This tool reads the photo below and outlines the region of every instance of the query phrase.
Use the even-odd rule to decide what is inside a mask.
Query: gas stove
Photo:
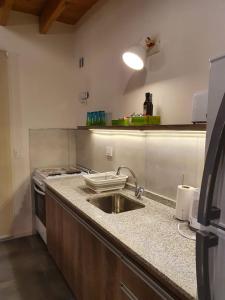
[[[44,193],[45,189],[45,181],[47,178],[47,180],[55,178],[64,177],[78,176],[79,175],[87,174],[87,170],[75,167],[62,167],[60,168],[44,168],[36,169],[33,174],[33,180],[36,186],[37,185]]]

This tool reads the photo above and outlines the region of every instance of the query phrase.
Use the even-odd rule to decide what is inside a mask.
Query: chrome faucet
[[[118,175],[120,174],[120,170],[122,169],[126,169],[129,170],[129,171],[132,175],[134,179],[135,187],[135,197],[139,199],[141,199],[141,197],[144,191],[144,188],[143,187],[139,187],[138,185],[137,178],[135,174],[129,167],[123,166],[119,166],[116,173]]]

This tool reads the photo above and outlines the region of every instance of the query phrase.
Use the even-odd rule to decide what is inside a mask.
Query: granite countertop
[[[178,221],[174,219],[175,209],[144,197],[139,201],[145,205],[144,208],[115,215],[106,213],[86,201],[89,198],[96,195],[91,190],[87,189],[81,176],[52,179],[45,180],[48,186],[62,196],[74,206],[94,221],[137,255],[147,264],[167,280],[172,285],[183,293],[187,298],[196,299],[196,293],[197,289],[196,284],[195,255],[195,241],[184,238],[179,234],[177,229]],[[129,190],[124,189],[121,193],[129,196],[133,199],[133,192]]]

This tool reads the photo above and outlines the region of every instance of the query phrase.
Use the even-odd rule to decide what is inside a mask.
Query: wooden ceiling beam
[[[50,28],[52,24],[62,13],[66,7],[67,1],[69,0],[49,0],[51,1],[47,1],[47,3],[43,10],[42,14],[40,16],[39,21],[39,25],[40,33],[44,34],[47,33]]]
[[[10,11],[12,8],[14,1],[15,0],[3,0],[2,2],[1,0],[0,15],[0,25],[5,26],[6,26],[9,18],[10,12]]]

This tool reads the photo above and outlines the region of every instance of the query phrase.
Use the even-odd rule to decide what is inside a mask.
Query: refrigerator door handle
[[[210,286],[209,265],[209,249],[218,245],[218,237],[215,235],[211,233],[199,231],[196,234],[196,266],[197,276],[198,294],[199,300],[212,300],[210,290]]]
[[[212,206],[213,198],[214,191],[218,168],[222,152],[225,146],[225,94],[224,94],[217,116],[211,136],[211,138],[206,158],[205,164],[202,181],[199,203],[198,218],[198,222],[206,226],[210,225],[210,221],[216,219],[220,218],[220,209]]]

